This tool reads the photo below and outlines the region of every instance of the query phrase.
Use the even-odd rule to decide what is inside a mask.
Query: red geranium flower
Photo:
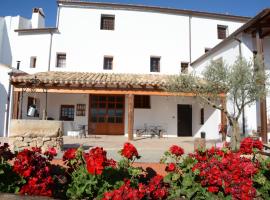
[[[76,155],[77,149],[71,148],[66,151],[65,152],[63,156],[63,161],[75,159],[76,157]]]
[[[165,170],[168,172],[172,172],[176,170],[176,165],[174,163],[170,163],[166,166]]]
[[[137,150],[132,144],[127,142],[126,144],[125,142],[123,149],[121,151],[121,155],[125,157],[130,160],[132,160],[134,157],[138,159],[139,158],[141,157],[138,154]]]
[[[242,152],[244,154],[251,154],[253,153],[253,149],[262,150],[263,148],[263,144],[260,140],[251,138],[252,137],[248,137],[244,139],[243,140],[241,143],[240,148],[240,152]]]
[[[174,145],[170,147],[169,151],[176,156],[182,156],[184,153],[184,151],[180,146]]]

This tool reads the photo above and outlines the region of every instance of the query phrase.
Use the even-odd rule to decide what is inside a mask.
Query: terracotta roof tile
[[[126,74],[104,73],[98,73],[76,72],[56,72],[50,71],[52,72],[40,72],[35,74],[27,75],[13,76],[10,81],[14,84],[31,84],[32,80],[36,78],[43,84],[68,84],[72,85],[76,84],[87,85],[92,85],[97,84],[106,86],[109,85],[117,85],[117,84],[125,86],[152,86],[150,87],[157,86],[162,86],[166,84],[171,75],[166,75],[144,74]]]

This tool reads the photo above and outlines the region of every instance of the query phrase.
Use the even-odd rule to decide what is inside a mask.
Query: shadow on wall
[[[192,127],[194,128],[192,132],[193,132],[193,136],[195,136],[195,133],[199,132],[197,131],[203,132],[207,131],[202,128],[207,122],[211,116],[215,113],[216,109],[215,109],[210,106],[206,106],[205,104],[204,109],[204,122],[203,124],[199,123],[201,122],[201,117],[200,115],[201,113],[197,113],[198,124]],[[207,134],[210,134],[206,132],[206,137],[207,139]],[[200,112],[200,108],[199,111]],[[212,133],[211,135],[213,135]]]
[[[2,38],[1,38],[0,39],[0,63],[6,64],[7,65],[11,65],[12,63],[12,55],[10,42],[6,25],[5,21],[3,21],[2,30],[1,29],[1,24],[0,27],[0,37],[1,37],[1,32],[2,32]],[[2,40],[2,45],[1,43]]]
[[[4,86],[0,83],[0,137],[3,137],[4,135],[5,119],[6,110],[7,96],[7,92]]]

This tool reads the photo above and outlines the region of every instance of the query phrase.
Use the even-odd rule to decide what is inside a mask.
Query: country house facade
[[[194,94],[187,93],[175,94],[164,91],[163,87],[169,82],[171,76],[190,71],[200,68],[197,64],[196,59],[208,52],[247,22],[249,18],[245,17],[157,7],[76,1],[58,0],[56,27],[45,27],[45,15],[42,9],[37,8],[33,9],[32,19],[26,19],[19,16],[0,18],[0,26],[2,31],[0,45],[7,52],[0,55],[0,62],[22,71],[12,75],[10,81],[12,88],[6,107],[10,107],[10,114],[5,113],[6,118],[59,120],[64,122],[64,134],[80,125],[87,126],[90,131],[94,126],[94,134],[127,135],[131,136],[138,129],[147,126],[160,126],[169,137],[186,136],[200,137],[200,132],[206,132],[206,139],[219,139],[219,125],[225,121],[221,113],[208,105],[204,105]],[[35,105],[37,110],[34,116],[27,116],[29,109],[31,105]],[[257,128],[254,124],[248,128],[249,132]],[[6,133],[1,134],[8,136],[8,127]]]

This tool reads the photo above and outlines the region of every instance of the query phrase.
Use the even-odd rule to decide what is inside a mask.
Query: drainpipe
[[[7,104],[6,119],[5,130],[4,137],[8,137],[9,136],[8,132],[9,134],[9,124],[10,118],[9,120],[10,116],[10,107],[11,99],[10,101],[11,97],[11,90],[12,92],[11,88],[12,90],[11,82],[9,81],[8,93],[7,100]],[[12,74],[12,72],[9,72],[8,74],[10,78],[8,79],[11,80]]]
[[[189,61],[191,65],[192,59],[192,54],[191,56],[192,52],[192,49],[191,44],[192,46],[191,32],[191,20],[192,16],[190,14],[189,17]]]
[[[50,32],[50,39],[49,50],[48,63],[48,71],[50,71],[50,67],[51,69],[50,65],[51,66],[50,62],[51,64],[51,57],[52,43],[53,34],[54,33]]]
[[[245,123],[245,108],[243,108],[242,117],[242,124],[243,134],[245,135],[246,134]],[[239,44],[239,58],[242,59],[242,42],[239,38],[235,37],[233,39],[237,41]]]

